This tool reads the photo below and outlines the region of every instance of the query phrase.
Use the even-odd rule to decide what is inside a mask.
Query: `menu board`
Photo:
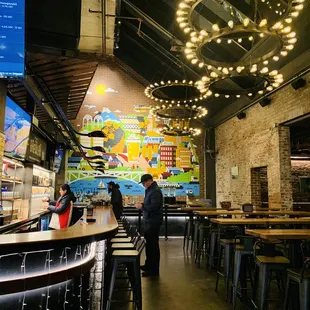
[[[36,163],[40,163],[45,160],[46,154],[46,148],[47,146],[45,141],[37,136],[32,132],[30,132],[30,136],[29,139],[27,152],[26,157],[27,160]]]
[[[25,0],[10,0],[2,1],[0,0],[0,78],[20,78],[24,77],[25,65]]]

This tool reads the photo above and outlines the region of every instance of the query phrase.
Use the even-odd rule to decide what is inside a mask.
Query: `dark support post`
[[[216,208],[216,181],[215,160],[215,156],[216,156],[215,152],[211,152],[216,150],[215,149],[215,132],[214,128],[211,128],[207,130],[206,141],[207,150],[211,150],[211,151],[206,153],[206,185],[206,198],[212,199],[212,206]]]
[[[141,221],[142,211],[140,210],[138,210],[138,231],[141,235]]]
[[[165,211],[165,240],[168,240],[168,205],[166,204],[164,205]]]
[[[26,108],[27,112],[33,115],[35,115],[36,111],[36,104],[33,98],[29,93],[28,91],[27,93],[26,104]]]

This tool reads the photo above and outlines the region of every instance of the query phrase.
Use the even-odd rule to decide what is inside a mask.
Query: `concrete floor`
[[[178,239],[160,240],[161,256],[160,278],[142,278],[143,310],[198,310],[202,309],[207,310],[221,310],[232,309],[231,305],[224,300],[224,295],[223,286],[220,286],[219,293],[215,293],[215,271],[211,274],[202,267],[199,269],[194,263],[190,255],[184,255],[182,244],[184,239],[176,238]],[[112,308],[113,310],[134,309],[133,305],[115,303]],[[143,256],[140,264],[144,263]]]

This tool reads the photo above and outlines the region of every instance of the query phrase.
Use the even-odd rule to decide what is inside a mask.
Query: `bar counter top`
[[[117,232],[118,224],[113,212],[111,208],[107,207],[95,207],[92,218],[96,219],[96,222],[92,222],[86,223],[86,219],[83,218],[74,224],[74,225],[64,229],[44,231],[0,235],[0,252],[14,248],[15,252],[19,248],[26,250],[36,248],[49,248],[57,245],[63,245],[78,244],[82,242],[91,242],[106,239],[112,237]]]

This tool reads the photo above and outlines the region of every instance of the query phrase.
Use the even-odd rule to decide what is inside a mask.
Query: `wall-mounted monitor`
[[[41,162],[46,160],[46,153],[47,145],[45,141],[39,137],[32,131],[30,133],[30,138],[29,136],[27,151],[26,156],[26,160],[27,160],[34,163],[40,164]]]
[[[4,125],[5,141],[4,151],[6,156],[7,156],[21,160],[25,159],[28,143],[31,125],[31,116],[27,113],[18,105],[14,101],[8,97],[6,97],[5,121]]]
[[[58,146],[57,145],[55,152],[53,168],[53,172],[58,173],[60,172],[62,161],[64,153],[64,150],[62,149]]]
[[[6,1],[0,1],[0,78],[23,78],[25,71],[25,0],[10,0]]]

